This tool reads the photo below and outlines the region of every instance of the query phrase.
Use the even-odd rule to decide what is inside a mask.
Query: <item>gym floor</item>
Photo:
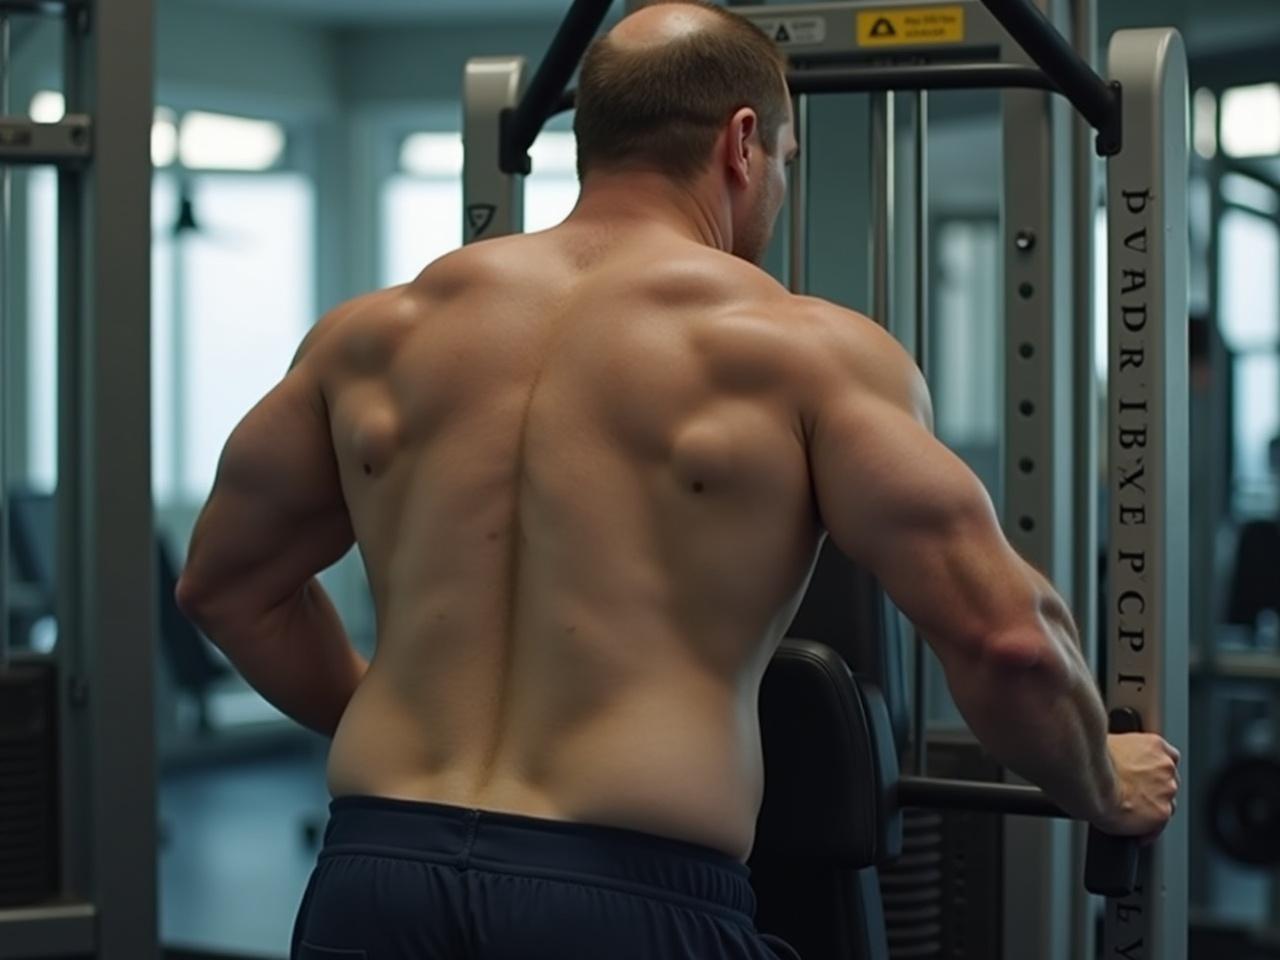
[[[282,960],[287,957],[294,918],[318,851],[318,841],[307,838],[307,826],[323,828],[328,804],[323,754],[311,743],[283,746],[255,758],[204,763],[164,775],[161,782],[160,927],[167,958]],[[1234,919],[1245,925],[1265,911],[1269,885],[1265,876],[1216,860],[1212,862],[1215,916]],[[1221,952],[1195,952],[1192,956],[1219,957]],[[1243,952],[1236,960],[1255,955]]]
[[[292,925],[318,850],[304,836],[307,823],[323,826],[328,804],[323,756],[303,749],[252,760],[199,768],[163,777],[159,799],[161,830],[160,875],[160,930],[164,946],[274,960],[288,955]]]

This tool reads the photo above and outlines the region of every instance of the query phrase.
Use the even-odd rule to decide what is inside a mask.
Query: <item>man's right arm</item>
[[[824,526],[841,551],[874,574],[902,612],[913,621],[939,657],[956,704],[975,735],[1000,762],[1042,788],[1072,816],[1095,821],[1110,817],[1118,787],[1108,748],[1105,712],[1066,606],[1045,578],[1019,557],[1002,533],[989,495],[969,468],[932,435],[928,391],[916,367],[895,341],[864,318],[840,312],[821,376],[815,377],[815,404],[806,422],[814,486]]]

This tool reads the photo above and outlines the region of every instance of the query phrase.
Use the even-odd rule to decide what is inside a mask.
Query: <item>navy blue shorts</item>
[[[302,901],[293,936],[291,960],[711,960],[800,960],[794,950],[778,939],[759,934],[754,924],[755,899],[746,865],[711,848],[634,831],[424,803],[368,797],[348,797],[333,801],[324,845]]]

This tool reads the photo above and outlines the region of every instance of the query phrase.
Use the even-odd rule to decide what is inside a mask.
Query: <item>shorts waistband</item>
[[[354,853],[407,857],[452,865],[462,869],[474,869],[610,887],[717,913],[754,927],[755,899],[746,865],[719,850],[685,841],[622,828],[549,819],[427,802],[368,796],[348,796],[332,800],[321,858]]]

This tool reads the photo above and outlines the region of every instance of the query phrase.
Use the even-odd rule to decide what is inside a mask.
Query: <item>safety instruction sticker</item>
[[[890,8],[857,13],[857,39],[860,46],[871,47],[913,46],[963,42],[965,38],[965,7],[956,5],[905,8]]]
[[[805,17],[755,19],[753,22],[780,46],[788,46],[820,44],[825,41],[827,34],[825,17]]]

